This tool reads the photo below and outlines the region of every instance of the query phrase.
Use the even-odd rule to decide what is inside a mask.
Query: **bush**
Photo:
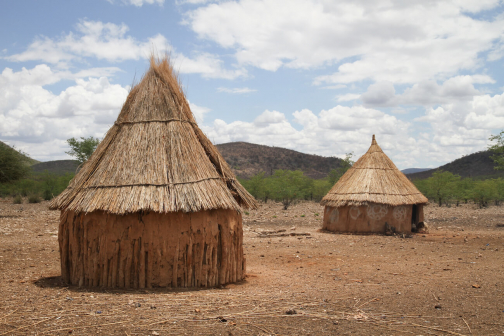
[[[23,199],[21,195],[16,195],[13,200],[13,204],[21,204],[23,203]]]
[[[28,203],[40,203],[42,200],[38,194],[33,194],[28,197]]]
[[[49,189],[45,189],[43,193],[43,196],[44,200],[48,201],[52,199],[53,198],[53,194],[52,193]]]

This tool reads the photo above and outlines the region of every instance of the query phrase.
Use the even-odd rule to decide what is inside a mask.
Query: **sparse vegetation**
[[[41,194],[44,200],[49,200],[58,195],[67,187],[74,174],[67,174],[59,176],[45,172],[40,174],[32,174],[28,177],[11,183],[0,183],[0,197],[6,197],[10,196],[14,197],[18,195],[21,197],[28,197],[35,194],[40,196]]]
[[[23,203],[23,199],[21,195],[16,195],[13,199],[13,204],[21,204]]]
[[[501,131],[498,135],[492,136],[488,140],[497,142],[493,145],[488,148],[495,154],[490,158],[493,159],[495,164],[496,164],[495,169],[500,170],[504,170],[504,131]]]
[[[23,178],[29,174],[29,165],[26,160],[26,156],[20,152],[0,142],[0,183],[8,183],[19,180]]]
[[[88,160],[95,150],[100,141],[99,139],[91,136],[87,138],[81,137],[80,140],[73,138],[68,139],[67,142],[70,146],[71,150],[65,153],[72,156],[82,164],[83,163]]]
[[[434,173],[432,177],[426,179],[414,181],[415,185],[426,197],[435,202],[440,206],[444,205],[449,206],[454,202],[457,207],[462,202],[467,204],[470,199],[481,208],[486,207],[493,201],[495,205],[500,205],[504,197],[504,179],[500,178],[493,179],[479,180],[468,178],[460,179],[460,177],[449,172],[438,171]]]
[[[28,196],[28,203],[40,203],[42,200],[38,194],[33,194]]]

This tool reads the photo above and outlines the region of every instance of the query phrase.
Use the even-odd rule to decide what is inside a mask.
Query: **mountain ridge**
[[[448,171],[454,174],[460,175],[463,178],[469,177],[478,179],[481,178],[491,178],[504,177],[504,171],[494,169],[495,164],[490,157],[493,155],[492,151],[488,150],[484,151],[481,151],[464,156],[437,168],[431,169],[426,171],[408,174],[405,175],[412,180],[430,178],[435,171]]]

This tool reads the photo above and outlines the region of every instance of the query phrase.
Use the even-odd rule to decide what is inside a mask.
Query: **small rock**
[[[150,334],[153,335],[160,335],[158,332],[154,331]]]
[[[141,307],[141,304],[137,302],[133,305],[137,308]]]
[[[291,227],[290,230],[296,230],[296,227]]]
[[[442,306],[438,304],[439,305],[435,305],[435,309],[441,309],[442,307]]]
[[[294,309],[290,309],[286,311],[285,314],[288,315],[293,315],[297,314],[297,311]]]

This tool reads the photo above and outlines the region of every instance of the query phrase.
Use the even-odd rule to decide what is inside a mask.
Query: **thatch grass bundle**
[[[339,180],[322,200],[320,205],[334,207],[339,207],[349,205],[353,205],[358,206],[373,203],[384,204],[394,206],[412,204],[421,204],[429,202],[415,186],[394,164],[382,150],[377,143],[373,134],[372,144],[369,149]]]
[[[166,58],[160,61],[151,58],[151,67],[139,84],[132,89],[116,121],[91,157],[85,164],[63,193],[52,201],[51,208],[86,213],[101,210],[115,214],[123,214],[141,211],[153,211],[162,213],[182,211],[189,212],[216,209],[232,209],[240,211],[240,207],[253,208],[257,206],[255,199],[242,187],[221,155],[200,129],[197,124],[171,66]]]

